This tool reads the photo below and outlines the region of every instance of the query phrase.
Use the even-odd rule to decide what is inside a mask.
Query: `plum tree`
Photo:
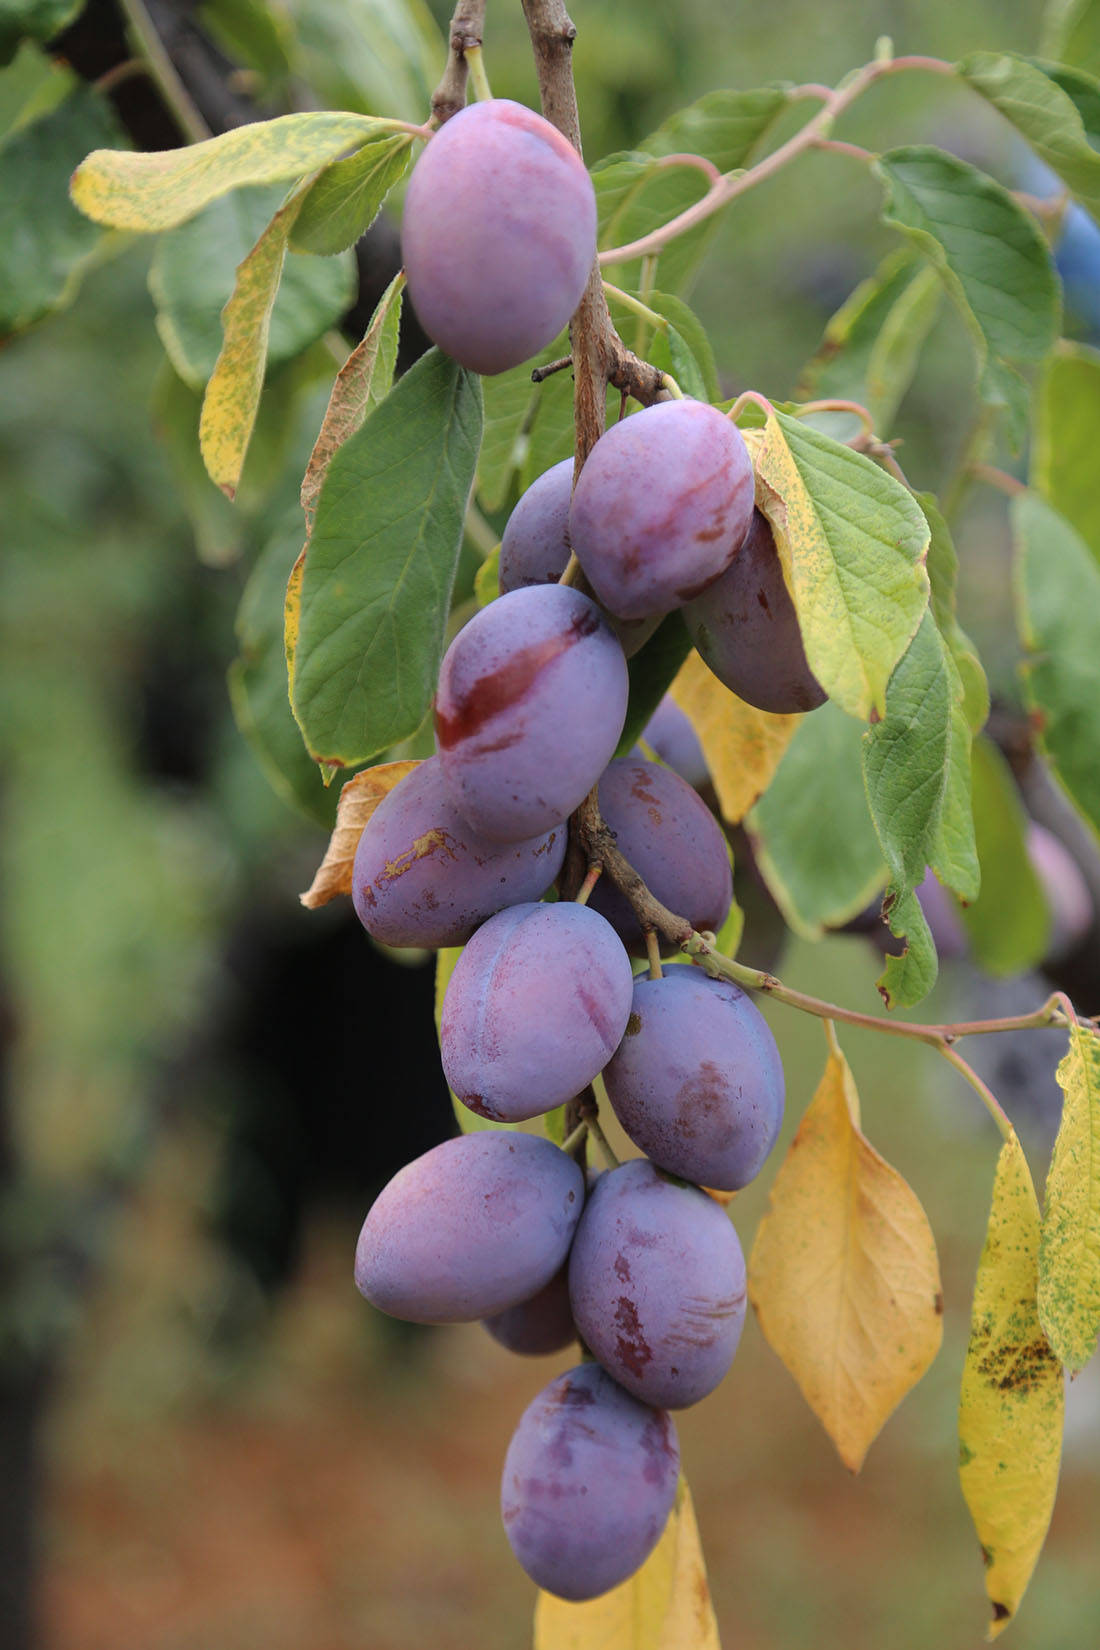
[[[586,795],[613,754],[625,720],[629,679],[622,649],[596,605],[574,589],[555,585],[518,589],[482,610],[458,633],[442,661],[435,701],[435,726],[443,775],[458,809],[475,829],[496,841],[518,841],[559,825]],[[570,723],[570,739],[562,744],[563,719]]]
[[[534,356],[563,329],[581,298],[595,254],[596,207],[593,185],[577,152],[549,121],[511,100],[491,99],[460,110],[432,139],[418,160],[409,184],[402,224],[402,249],[410,295],[426,333],[463,365],[482,374],[497,374]]]
[[[753,509],[753,471],[738,427],[714,408],[688,398],[650,406],[611,427],[595,445],[574,490],[569,525],[572,548],[600,600],[619,617],[637,619],[683,606],[717,578],[734,558],[748,528]]]
[[[566,832],[562,826],[522,842],[501,844],[480,836],[458,812],[443,779],[438,756],[423,761],[382,800],[365,827],[357,846],[352,873],[352,899],[363,928],[381,943],[399,947],[437,947],[463,944],[482,923],[505,905],[541,898],[559,873],[565,852]]]

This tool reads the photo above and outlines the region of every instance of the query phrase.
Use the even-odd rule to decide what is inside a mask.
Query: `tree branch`
[[[450,25],[448,61],[443,74],[433,94],[431,102],[431,117],[433,125],[440,126],[466,106],[468,67],[465,54],[468,50],[481,47],[483,40],[485,0],[458,0]]]

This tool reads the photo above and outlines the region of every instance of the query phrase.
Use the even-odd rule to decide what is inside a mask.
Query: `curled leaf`
[[[1064,1095],[1063,1112],[1046,1185],[1045,1208],[1039,1254],[1038,1309],[1045,1333],[1055,1353],[1071,1372],[1079,1371],[1095,1352],[1100,1326],[1100,1032],[1075,1023],[1070,1029],[1069,1050],[1056,1071]]]
[[[417,760],[402,760],[375,766],[357,774],[343,786],[337,808],[336,822],[325,855],[309,889],[300,896],[302,905],[314,910],[341,894],[350,894],[353,862],[362,831],[379,804],[401,781],[419,765]]]

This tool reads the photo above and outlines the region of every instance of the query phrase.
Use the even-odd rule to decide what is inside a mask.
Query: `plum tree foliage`
[[[77,149],[66,220],[36,225],[49,278],[8,300],[0,321],[12,333],[61,303],[109,230],[163,234],[153,289],[174,368],[203,392],[198,445],[222,493],[247,505],[249,454],[274,449],[264,375],[277,342],[282,395],[327,389],[343,285],[331,273],[402,187],[402,263],[332,383],[290,531],[297,555],[261,561],[242,607],[242,642],[262,606],[286,634],[234,677],[240,722],[283,788],[317,813],[335,776],[346,779],[329,856],[309,904],[346,892],[377,942],[439,949],[440,1040],[460,1134],[399,1172],[365,1216],[354,1269],[360,1291],[381,1310],[427,1323],[484,1319],[498,1340],[529,1355],[581,1342],[582,1362],[543,1390],[520,1420],[503,1469],[503,1523],[517,1558],[543,1590],[577,1604],[569,1634],[596,1633],[584,1602],[631,1582],[667,1529],[691,1530],[669,1409],[703,1399],[732,1365],[747,1301],[850,1466],[932,1359],[942,1331],[935,1243],[915,1196],[861,1133],[857,1092],[835,1030],[848,1022],[932,1046],[990,1112],[1002,1136],[959,1409],[963,1486],[984,1552],[994,1633],[1013,1618],[1041,1549],[1058,1476],[1063,1376],[1092,1355],[1100,1323],[1100,1032],[1062,992],[1010,1019],[949,1026],[893,1017],[926,997],[937,976],[937,898],[987,968],[1032,966],[1048,948],[1044,885],[1060,950],[1080,941],[1087,888],[1074,861],[1031,831],[1037,923],[1006,933],[1005,904],[1028,862],[1028,821],[988,736],[985,669],[956,615],[957,558],[950,525],[966,488],[989,485],[1010,498],[1023,692],[1042,757],[1084,836],[1100,837],[1100,515],[1060,425],[1060,404],[1100,425],[1100,357],[1063,339],[1053,244],[1100,220],[1098,5],[1053,6],[1041,57],[986,50],[957,63],[896,55],[887,41],[839,83],[712,91],[630,151],[583,163],[570,57],[584,42],[558,0],[524,0],[543,112],[491,97],[484,4],[459,5],[442,80],[375,112],[316,110],[238,126],[153,155],[122,149],[98,90],[32,114],[0,147],[0,174]],[[724,397],[710,342],[685,297],[720,214],[815,149],[867,171],[896,246],[835,314],[791,401],[769,384]],[[842,925],[882,891],[868,922],[883,938],[882,1003],[839,1005],[812,998],[741,960],[729,836],[742,823],[774,901],[800,932]],[[862,148],[834,134],[866,90],[899,77],[945,78],[996,113],[1033,151],[1042,182],[1018,193],[932,142]],[[949,300],[975,355],[973,430],[941,504],[903,467],[891,430]],[[963,1037],[1061,1027],[1064,1112],[1041,1211],[1011,1120],[957,1045]],[[826,1022],[826,1073],[781,1168],[746,1271],[727,1196],[763,1171],[785,1109],[781,1054],[749,992]],[[196,281],[196,246],[224,260],[226,234],[247,236],[222,313]],[[602,1096],[644,1158],[617,1165],[599,1120]],[[408,300],[433,347],[399,373]],[[10,43],[42,32],[39,7],[15,1]],[[825,1376],[839,1359],[851,1397],[838,1408]]]

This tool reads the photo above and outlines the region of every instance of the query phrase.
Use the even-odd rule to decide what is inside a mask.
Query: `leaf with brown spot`
[[[801,718],[760,711],[742,701],[718,680],[693,648],[671,686],[672,697],[691,722],[700,741],[724,818],[732,825],[739,822],[768,787],[785,750]]]
[[[583,1603],[571,1603],[540,1591],[535,1614],[533,1650],[721,1650],[692,1501],[686,1481],[681,1477],[676,1503],[658,1544],[641,1568],[629,1579],[597,1598]]]
[[[960,1481],[985,1556],[985,1586],[994,1611],[988,1637],[995,1637],[1015,1614],[1041,1550],[1052,1511],[1059,1471],[1064,1407],[1063,1373],[1042,1332],[1036,1302],[1040,1225],[1038,1204],[1027,1163],[1014,1132],[1002,1148],[997,1164],[987,1236],[977,1270],[968,1349],[963,1373],[959,1407]]]
[[[1064,1096],[1062,1118],[1048,1174],[1039,1258],[1038,1309],[1048,1341],[1063,1364],[1074,1374],[1084,1367],[1094,1353],[1100,1331],[1100,1034],[1089,1026],[1071,1025],[1069,1051],[1056,1070]]]
[[[301,903],[309,909],[315,909],[341,894],[351,894],[353,862],[362,831],[381,801],[420,764],[418,760],[408,759],[375,766],[357,774],[343,786],[337,808],[336,822],[322,862],[308,891],[300,896]]]
[[[879,1155],[860,1132],[858,1096],[845,1057],[833,1041],[825,1072],[778,1174],[749,1259],[749,1294],[766,1338],[792,1374],[850,1470],[860,1469],[869,1445],[896,1406],[930,1365],[941,1343],[940,1279],[934,1239],[922,1206],[903,1178]]]

